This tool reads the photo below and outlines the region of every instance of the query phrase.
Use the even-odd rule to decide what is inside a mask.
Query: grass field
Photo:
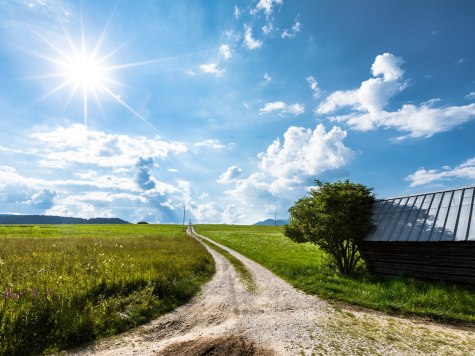
[[[392,313],[423,316],[441,321],[475,323],[475,288],[458,286],[446,283],[434,283],[410,280],[401,278],[387,281],[381,280],[363,273],[360,278],[354,279],[341,276],[328,266],[329,257],[316,246],[308,243],[304,244],[296,244],[284,236],[280,227],[243,226],[223,225],[198,225],[194,227],[198,233],[211,238],[220,243],[231,248],[256,261],[304,292],[317,295],[326,299],[341,301],[347,303]]]
[[[0,226],[0,339],[0,354],[35,354],[55,351],[103,336],[120,332],[142,323],[168,311],[189,300],[214,273],[214,262],[203,246],[193,239],[185,235],[181,226],[153,225],[52,225],[48,226]]]

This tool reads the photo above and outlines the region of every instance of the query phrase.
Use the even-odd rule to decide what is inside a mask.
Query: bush
[[[294,241],[300,243],[311,242],[317,245],[332,256],[340,273],[347,275],[353,274],[360,257],[358,245],[373,228],[373,207],[375,200],[372,189],[360,184],[353,183],[348,180],[331,183],[323,183],[317,180],[316,183],[317,187],[311,189],[309,195],[301,198],[289,209],[290,214],[289,223],[284,229],[284,234]]]

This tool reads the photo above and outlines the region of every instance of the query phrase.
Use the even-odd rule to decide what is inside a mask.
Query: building
[[[406,276],[426,279],[445,280],[454,282],[475,284],[475,211],[474,207],[475,187],[467,187],[458,189],[387,199],[377,201],[375,209],[375,222],[376,228],[365,240],[360,247],[361,252],[367,263],[369,270],[375,273],[390,277],[397,276]]]

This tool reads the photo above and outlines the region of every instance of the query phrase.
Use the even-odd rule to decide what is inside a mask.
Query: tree
[[[353,183],[348,180],[331,183],[315,180],[317,186],[311,189],[308,196],[301,197],[289,210],[290,214],[289,223],[284,229],[284,234],[297,243],[311,242],[317,245],[334,258],[338,270],[345,275],[352,275],[360,258],[358,245],[370,232],[374,228],[373,219],[373,207],[375,199],[372,189],[360,184]]]

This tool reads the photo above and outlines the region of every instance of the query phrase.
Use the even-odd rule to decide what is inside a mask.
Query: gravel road
[[[218,253],[206,246],[216,262],[216,273],[212,280],[203,286],[201,293],[189,303],[147,324],[120,335],[68,352],[79,355],[223,355],[380,355],[475,355],[475,334],[473,328],[458,328],[424,321],[389,316],[381,313],[334,305],[297,290],[261,266],[230,249],[218,244],[243,262],[251,273],[258,288],[251,292],[246,290],[230,263]],[[189,233],[202,239],[208,239],[189,230]]]

